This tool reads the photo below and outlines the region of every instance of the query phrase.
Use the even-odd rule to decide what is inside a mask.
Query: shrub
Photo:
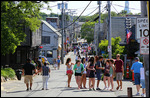
[[[1,76],[5,77],[6,78],[13,78],[15,75],[15,71],[11,68],[3,68],[5,69],[1,69]]]
[[[6,78],[8,77],[8,74],[6,72],[6,70],[5,72],[2,68],[1,71],[1,77],[2,75],[5,79]]]

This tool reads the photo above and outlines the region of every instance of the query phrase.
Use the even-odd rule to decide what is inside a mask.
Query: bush
[[[6,78],[11,78],[15,77],[15,71],[11,68],[3,68],[5,69],[1,69],[1,76],[5,77]]]

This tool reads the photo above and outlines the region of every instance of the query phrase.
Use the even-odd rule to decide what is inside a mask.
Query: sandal
[[[40,89],[43,90],[44,90],[44,88]]]
[[[120,86],[119,86],[115,89],[118,90]]]

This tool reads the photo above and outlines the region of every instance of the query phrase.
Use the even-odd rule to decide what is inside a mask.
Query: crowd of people
[[[122,91],[123,86],[122,82],[124,75],[124,69],[123,60],[120,59],[120,54],[118,54],[116,55],[116,59],[106,59],[101,56],[87,57],[87,55],[84,56],[86,57],[81,58],[79,51],[75,51],[74,53],[76,54],[76,63],[74,64],[72,63],[71,58],[68,58],[66,61],[67,68],[68,82],[68,87],[71,87],[70,82],[71,82],[71,78],[74,73],[76,81],[78,88],[78,89],[82,89],[82,88],[86,89],[86,81],[88,77],[89,79],[89,90],[94,90],[95,92],[95,78],[97,78],[97,81],[96,90],[102,90],[99,85],[100,84],[100,80],[103,80],[105,86],[103,89],[103,90],[107,90],[114,91],[114,78],[116,78],[117,85],[116,90],[118,90]],[[137,87],[137,94],[135,95],[139,95],[140,84],[141,86],[142,84],[142,92],[141,96],[145,96],[145,81],[143,64],[140,62],[138,57],[135,58],[135,64],[134,62],[131,68],[131,71],[134,71],[135,75],[134,74],[136,89]],[[108,81],[108,83],[105,82]]]
[[[67,72],[68,80],[68,87],[71,88],[71,84],[70,86],[72,76],[74,73],[78,89],[87,89],[86,85],[86,81],[88,77],[89,78],[89,82],[88,87],[90,91],[93,90],[95,91],[95,83],[96,85],[96,90],[102,90],[102,88],[100,88],[100,80],[103,80],[104,84],[104,86],[103,90],[107,90],[114,91],[114,77],[116,78],[117,86],[116,90],[120,90],[121,91],[123,90],[122,87],[123,86],[122,81],[124,74],[124,67],[123,62],[120,58],[120,54],[118,54],[116,55],[116,59],[106,59],[101,56],[87,57],[87,55],[84,56],[86,57],[81,58],[79,51],[77,51],[76,63],[75,64],[73,63],[72,62],[71,58],[67,58],[65,65],[66,65],[67,69],[66,74]],[[22,72],[24,72],[21,74],[25,75],[24,80],[25,85],[26,83],[27,91],[32,90],[33,74],[33,69],[35,74],[39,74],[41,71],[42,75],[43,85],[42,91],[43,90],[45,89],[48,90],[48,81],[50,77],[50,68],[48,67],[46,62],[45,62],[43,67],[36,57],[35,61],[37,68],[32,64],[30,59],[27,59],[27,63],[23,66]],[[142,92],[141,96],[145,96],[145,77],[143,64],[140,62],[138,57],[135,58],[135,64],[134,62],[130,70],[134,72],[134,75],[135,83],[137,90],[137,94],[135,95],[140,95],[139,91],[140,89],[140,85],[142,85]],[[60,66],[60,61],[59,57],[55,63],[56,64],[57,63],[59,67],[58,68],[59,70]],[[96,79],[94,78],[97,78],[97,85],[95,82]],[[29,86],[29,81],[30,83],[30,89]],[[108,81],[107,83],[105,82]]]

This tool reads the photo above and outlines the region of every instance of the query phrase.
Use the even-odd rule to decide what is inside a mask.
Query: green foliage
[[[82,38],[86,39],[88,43],[92,42],[94,39],[94,32],[95,22],[86,22],[86,23],[82,25],[81,30],[81,38]]]
[[[1,69],[1,76],[5,77],[6,78],[13,78],[15,75],[15,71],[11,68],[3,68],[5,69]]]
[[[42,3],[38,3],[35,1],[2,1],[1,4],[1,51],[2,55],[8,54],[10,53],[14,53],[18,45],[19,47],[20,43],[25,41],[25,39],[26,35],[24,31],[24,27],[28,27],[33,31],[34,31],[40,27],[41,20],[40,22],[39,18],[40,20],[40,14],[39,16],[40,10],[41,7],[42,9],[43,5]]]
[[[123,54],[125,46],[120,46],[119,43],[121,40],[121,38],[119,37],[115,37],[117,38],[111,38],[112,52],[112,58],[115,58],[116,56],[116,54]],[[105,54],[102,55],[106,58],[108,58],[108,49],[107,51],[108,44],[108,40],[104,39],[106,40],[101,40],[100,44],[99,42],[99,46],[101,50],[101,51],[105,51]]]

